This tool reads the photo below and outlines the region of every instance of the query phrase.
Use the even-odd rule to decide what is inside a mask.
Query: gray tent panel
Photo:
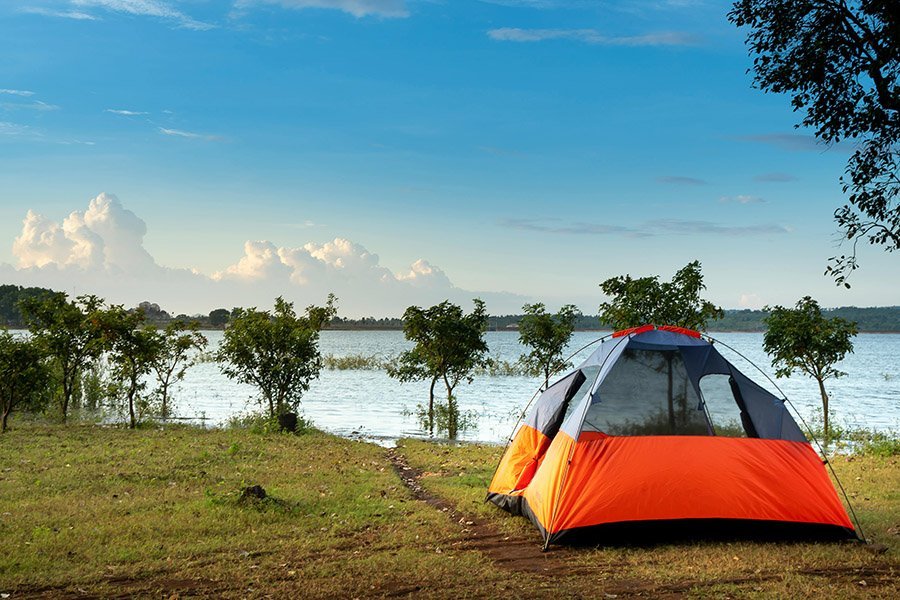
[[[558,430],[568,402],[584,381],[585,377],[580,370],[576,370],[552,385],[540,395],[535,404],[533,409],[526,419],[525,424],[552,438]]]
[[[581,365],[580,369],[589,366],[601,367],[594,381],[588,381],[586,384],[591,386],[588,393],[584,394],[577,406],[570,410],[560,429],[572,438],[577,440],[581,430],[584,416],[593,400],[599,385],[605,378],[617,361],[628,345],[629,337],[623,337],[608,340]],[[591,360],[596,357],[597,361]]]
[[[778,398],[748,378],[732,366],[731,374],[742,397],[743,402],[757,432],[760,438],[777,439],[806,442],[807,439],[786,409],[784,401]]]

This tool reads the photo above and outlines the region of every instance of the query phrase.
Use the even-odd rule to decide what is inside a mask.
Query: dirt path
[[[461,513],[448,501],[425,490],[420,483],[422,472],[410,467],[406,459],[395,449],[389,448],[386,455],[399,477],[415,498],[445,513],[448,518],[460,526],[460,532],[464,537],[464,544],[466,548],[482,552],[498,566],[511,571],[552,574],[565,572],[570,575],[574,574],[571,564],[567,564],[566,557],[573,553],[570,549],[563,547],[552,547],[548,552],[542,552],[540,540],[537,536],[526,538],[504,534],[485,521],[473,516]]]

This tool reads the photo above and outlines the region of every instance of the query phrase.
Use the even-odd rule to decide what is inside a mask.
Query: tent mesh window
[[[582,431],[591,431],[614,435],[711,435],[711,431],[703,405],[690,379],[679,350],[646,350],[629,348],[624,351],[594,394],[582,426]]]
[[[733,392],[731,377],[725,374],[710,374],[701,378],[699,384],[701,395],[706,406],[710,421],[715,435],[729,437],[748,437],[748,433],[741,421],[740,414],[740,409]]]

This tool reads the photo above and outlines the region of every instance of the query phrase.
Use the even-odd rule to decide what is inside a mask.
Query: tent
[[[697,332],[676,327],[648,325],[608,335],[585,361],[542,392],[513,436],[489,485],[488,499],[504,509],[528,517],[542,533],[545,548],[552,543],[585,540],[598,543],[666,531],[684,535],[775,533],[779,537],[854,538],[858,536],[819,457],[780,399],[744,375],[718,352],[713,342]]]

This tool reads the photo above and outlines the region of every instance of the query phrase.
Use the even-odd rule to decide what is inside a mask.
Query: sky
[[[727,22],[728,3],[697,0],[24,0],[0,4],[0,283],[50,286],[74,294],[91,292],[130,306],[147,299],[173,312],[206,313],[216,307],[269,306],[278,294],[305,307],[335,292],[344,317],[400,315],[407,305],[484,298],[492,314],[518,313],[524,302],[573,303],[592,314],[603,299],[597,284],[616,274],[667,278],[691,260],[701,260],[709,299],[726,308],[758,308],[814,295],[825,307],[899,305],[900,257],[865,245],[848,291],[823,275],[829,257],[846,251],[831,215],[844,201],[839,181],[852,145],[825,147],[800,128],[788,97],[753,90],[743,32]]]

